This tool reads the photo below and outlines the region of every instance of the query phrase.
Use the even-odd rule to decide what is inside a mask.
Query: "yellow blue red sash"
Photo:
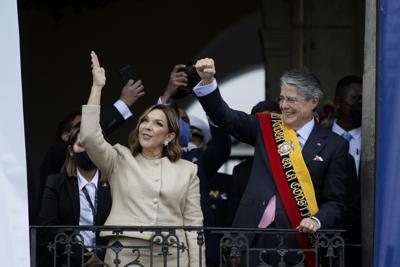
[[[295,228],[299,225],[302,219],[309,217],[317,213],[318,209],[313,184],[308,170],[301,153],[300,145],[297,138],[296,132],[284,125],[281,114],[268,113],[257,113],[260,123],[265,149],[276,187],[292,227]],[[311,240],[304,234],[296,235],[300,248],[311,248]],[[305,253],[308,266],[315,266],[315,261],[310,253]]]

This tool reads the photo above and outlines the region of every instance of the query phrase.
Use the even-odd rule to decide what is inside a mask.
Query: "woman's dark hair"
[[[160,110],[166,115],[167,121],[168,131],[174,133],[175,135],[174,139],[168,143],[168,145],[163,147],[162,156],[166,156],[170,161],[175,162],[181,158],[181,148],[178,142],[179,130],[179,126],[178,117],[175,111],[171,108],[169,106],[157,104],[152,106],[145,111],[140,117],[134,130],[130,133],[128,138],[129,146],[133,155],[135,156],[143,150],[139,142],[139,137],[138,139],[139,131],[139,127],[149,113],[154,110]]]
[[[59,122],[57,129],[57,133],[56,140],[58,142],[62,142],[62,137],[61,137],[64,132],[70,132],[74,127],[75,129],[76,125],[73,125],[73,122],[76,117],[81,115],[81,113],[77,111],[74,111],[66,116],[63,120]]]
[[[80,127],[75,127],[77,128],[74,128],[67,142],[66,159],[63,166],[62,171],[64,171],[66,172],[68,176],[77,176],[77,171],[76,173],[77,165],[74,159],[70,154],[70,152],[73,148],[73,146],[77,140],[80,131]]]

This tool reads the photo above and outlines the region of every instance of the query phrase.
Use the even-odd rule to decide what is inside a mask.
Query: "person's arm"
[[[197,61],[196,66],[197,71],[202,80],[194,89],[194,91],[201,105],[213,123],[226,130],[233,136],[239,140],[254,146],[258,130],[258,121],[256,116],[250,115],[244,112],[231,109],[222,98],[218,89],[216,80],[214,79],[215,69],[214,60],[206,58]]]
[[[185,65],[181,64],[179,64],[174,66],[173,70],[171,71],[170,76],[167,87],[162,95],[159,100],[160,104],[170,104],[171,100],[171,98],[177,94],[179,88],[182,87],[187,86],[187,84],[188,80],[187,75],[184,71],[179,71],[184,68],[185,68]]]
[[[87,151],[88,154],[93,162],[103,173],[105,177],[109,177],[115,167],[118,156],[118,152],[104,139],[99,122],[101,93],[104,86],[106,78],[104,69],[100,65],[96,55],[93,51],[91,54],[92,64],[93,83],[89,98],[88,103],[82,107],[82,113],[80,137],[80,142]],[[138,94],[138,98],[143,95],[143,92]]]
[[[123,86],[120,97],[111,107],[101,110],[100,121],[101,126],[106,136],[111,133],[132,116],[132,113],[130,109],[139,97],[144,94],[144,87],[141,80],[136,81],[130,80]]]
[[[59,224],[58,217],[59,197],[59,193],[57,189],[57,182],[61,178],[57,175],[50,175],[47,179],[43,193],[43,196],[41,200],[41,206],[39,214],[39,225],[55,225]]]
[[[326,229],[335,229],[343,226],[346,205],[346,201],[348,201],[348,194],[351,187],[351,181],[352,177],[348,162],[348,143],[343,141],[339,143],[335,143],[334,152],[328,166],[326,173],[326,177],[324,177],[321,195],[319,202],[322,203],[319,207],[319,211],[313,217],[303,219],[299,226],[299,230],[303,232],[315,232],[321,228]]]
[[[348,168],[348,143],[343,141],[342,145],[337,145],[337,148],[329,165],[322,190],[322,204],[319,209],[319,211],[315,216],[321,221],[321,227],[327,229],[342,226],[346,202],[351,184],[351,177],[350,170]]]
[[[188,190],[186,194],[186,198],[185,205],[183,212],[183,226],[203,226],[203,216],[200,203],[200,198],[199,179],[197,176],[197,165],[193,164],[193,168],[190,175],[191,175]],[[199,262],[199,247],[197,243],[197,231],[185,231],[186,238],[188,246],[189,258],[189,266],[198,266]],[[205,256],[204,243],[203,245],[202,256],[203,262],[203,266],[205,266]]]

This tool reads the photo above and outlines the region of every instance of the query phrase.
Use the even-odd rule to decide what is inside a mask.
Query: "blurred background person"
[[[354,158],[358,174],[359,172],[360,158],[361,152],[361,132],[362,88],[362,80],[359,76],[349,75],[340,79],[336,87],[335,96],[336,119],[332,126],[332,131],[338,134],[348,141],[349,141],[349,152]]]
[[[110,212],[112,202],[111,197],[109,184],[106,182],[100,184],[100,178],[101,174],[88,156],[85,150],[80,143],[80,139],[79,128],[76,128],[71,134],[68,142],[66,160],[62,172],[58,174],[53,174],[48,177],[43,196],[41,208],[39,215],[39,221],[41,225],[59,225],[66,226],[71,225],[75,226],[80,225],[103,225]],[[72,245],[71,266],[82,266],[81,252],[83,248],[84,254],[85,266],[93,266],[96,261],[96,256],[93,247],[97,245],[107,245],[103,239],[99,238],[98,234],[91,231],[82,231],[77,239],[81,244]],[[66,247],[60,247],[56,250],[57,266],[67,263],[67,256],[65,253]],[[52,266],[54,256],[53,253],[44,253],[38,258],[41,258],[40,266]],[[54,241],[57,232],[52,231],[46,237],[43,245],[47,246],[49,241]],[[106,250],[101,250],[97,252],[97,256],[103,261]]]
[[[360,170],[361,142],[362,96],[362,78],[354,75],[349,75],[340,79],[337,84],[335,94],[335,105],[337,117],[332,126],[331,130],[341,136],[349,142],[350,165],[349,168],[353,169],[354,173],[350,190],[351,192],[348,202],[348,206],[345,218],[346,240],[346,266],[361,266],[361,209],[360,186],[360,178],[359,180]]]

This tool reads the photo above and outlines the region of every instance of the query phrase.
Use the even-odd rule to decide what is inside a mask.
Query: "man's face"
[[[298,129],[305,125],[313,116],[314,112],[313,111],[317,106],[319,101],[318,97],[312,97],[309,101],[299,94],[299,90],[295,86],[284,84],[281,87],[280,99],[279,102],[284,121],[286,125],[293,129]]]
[[[347,93],[344,98],[338,97],[335,100],[338,107],[338,112],[343,115],[348,117],[350,113],[350,109],[351,105],[361,102],[362,98],[362,85],[357,83],[352,83],[349,87]]]

